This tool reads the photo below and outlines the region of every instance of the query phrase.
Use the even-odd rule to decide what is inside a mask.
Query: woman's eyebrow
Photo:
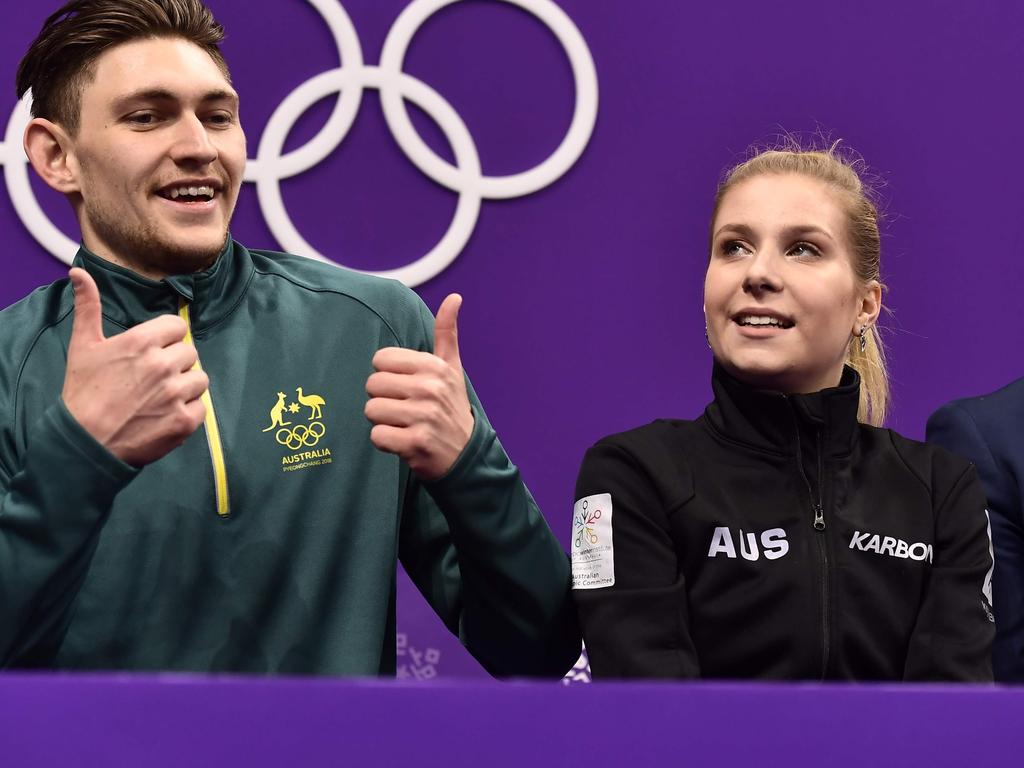
[[[810,235],[820,235],[831,241],[836,241],[830,232],[823,228],[815,225],[792,225],[782,229],[783,236],[787,239],[795,239]]]
[[[784,239],[796,239],[812,235],[819,235],[834,242],[835,238],[825,229],[816,225],[803,224],[785,226],[780,233]],[[755,235],[753,228],[745,224],[725,224],[714,233],[714,238],[718,238],[723,232],[730,232],[749,239],[754,239]]]
[[[753,238],[754,232],[752,228],[744,224],[725,224],[716,231],[713,237],[716,238],[723,232],[727,231],[732,232],[747,238]]]

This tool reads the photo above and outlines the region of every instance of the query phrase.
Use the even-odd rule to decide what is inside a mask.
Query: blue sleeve
[[[976,466],[987,498],[995,560],[992,582],[994,611],[996,622],[996,636],[993,648],[993,669],[996,681],[1024,682],[1024,528],[1021,515],[1021,500],[1011,476],[968,410],[956,402],[942,407],[927,422],[927,440],[972,461]]]

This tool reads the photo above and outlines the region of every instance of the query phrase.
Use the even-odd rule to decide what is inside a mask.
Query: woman
[[[704,296],[708,343],[714,355],[713,401],[695,421],[663,420],[601,440],[587,452],[578,478],[572,538],[574,589],[594,677],[639,677],[910,680],[991,680],[992,627],[990,580],[992,564],[984,497],[972,465],[941,450],[882,429],[888,391],[882,346],[876,325],[881,307],[878,216],[854,168],[833,150],[765,151],[733,169],[717,191]]]

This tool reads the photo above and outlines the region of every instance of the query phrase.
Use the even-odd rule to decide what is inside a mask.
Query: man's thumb
[[[72,268],[69,274],[74,291],[74,316],[71,343],[94,342],[104,339],[102,324],[102,306],[98,288],[93,278],[85,270],[78,268]]]
[[[457,320],[462,301],[462,297],[458,294],[450,294],[445,299],[439,309],[435,318],[434,335],[434,354],[447,362],[454,367],[461,369],[461,362],[459,353]]]

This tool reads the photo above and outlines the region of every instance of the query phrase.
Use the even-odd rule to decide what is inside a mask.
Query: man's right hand
[[[145,322],[109,339],[104,337],[100,296],[96,283],[85,270],[74,268],[69,272],[75,293],[74,319],[62,396],[67,409],[94,438],[122,461],[140,467],[157,460],[184,442],[205,420],[205,408],[200,398],[209,385],[207,374],[193,367],[198,358],[194,346],[185,343],[186,323],[175,315],[164,315]]]

